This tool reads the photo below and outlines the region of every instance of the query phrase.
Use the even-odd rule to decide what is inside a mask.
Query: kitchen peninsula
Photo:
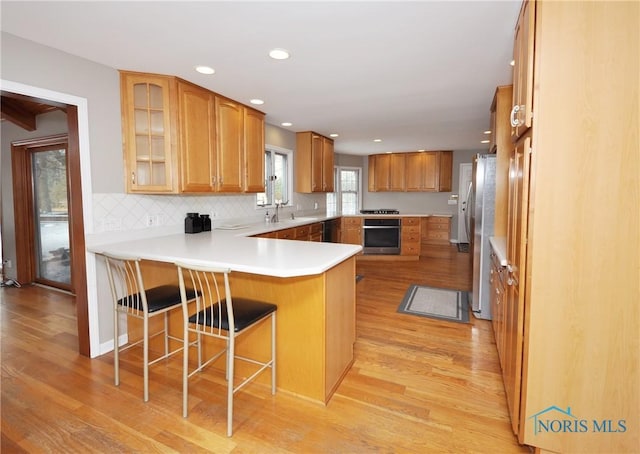
[[[358,245],[285,240],[251,237],[257,233],[305,223],[288,221],[273,225],[235,225],[196,234],[176,234],[140,240],[92,246],[90,252],[105,252],[137,255],[142,258],[145,285],[149,287],[168,280],[178,281],[174,261],[187,260],[207,265],[231,268],[230,280],[233,296],[261,299],[277,304],[277,385],[280,390],[326,404],[353,362],[353,345],[355,341],[355,256],[363,249]],[[260,355],[268,349],[268,329],[257,329],[238,343],[237,349],[248,348],[244,352]],[[172,330],[181,325],[183,315],[175,314],[171,320]]]

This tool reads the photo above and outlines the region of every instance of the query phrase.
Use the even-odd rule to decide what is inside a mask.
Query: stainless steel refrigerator
[[[478,154],[473,160],[473,173],[467,196],[465,218],[472,256],[473,268],[473,290],[468,297],[473,313],[478,318],[491,320],[490,293],[490,250],[489,237],[493,235],[494,229],[495,205],[496,157],[492,155],[486,155]]]

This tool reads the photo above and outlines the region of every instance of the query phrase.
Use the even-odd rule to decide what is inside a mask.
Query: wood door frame
[[[73,264],[71,280],[73,284],[76,304],[76,314],[78,334],[78,345],[79,353],[85,356],[91,356],[90,334],[89,327],[89,301],[86,268],[86,254],[81,172],[80,141],[78,119],[78,109],[76,105],[66,104],[67,122],[67,162],[69,201],[69,227],[70,241],[73,245],[71,259]],[[25,245],[18,238],[20,229],[16,229],[16,269],[19,282],[25,276],[29,275],[28,267],[33,255],[22,255],[21,249]],[[14,179],[14,209],[16,213],[15,219],[20,219],[24,213],[16,210],[24,210],[23,204],[27,197],[31,197],[32,188],[28,189],[29,193],[16,194],[16,184]],[[33,239],[33,226],[25,226],[30,234]],[[40,99],[44,103],[50,102],[45,99]],[[25,261],[24,257],[31,257]]]
[[[50,151],[62,146],[65,148],[67,194],[67,199],[70,199],[69,188],[68,155],[68,135],[66,133],[49,136],[19,140],[11,143],[14,216],[16,224],[22,227],[15,229],[16,253],[16,263],[17,281],[25,283],[33,282],[38,279],[36,268],[35,222],[34,209],[33,153],[37,151]],[[59,287],[65,290],[69,290],[74,294],[73,278],[70,284]],[[70,237],[71,257],[73,257],[73,244]],[[74,263],[72,258],[71,271],[74,267]],[[69,225],[71,225],[71,216],[69,216]]]

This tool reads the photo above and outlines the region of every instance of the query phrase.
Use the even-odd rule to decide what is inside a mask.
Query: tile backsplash
[[[223,220],[227,221],[239,219],[261,221],[266,209],[257,207],[255,194],[243,195],[219,195],[203,196],[181,195],[146,195],[115,193],[93,193],[93,207],[94,233],[133,230],[159,226],[182,225],[187,212],[195,212],[211,215],[213,223]],[[308,214],[316,211],[315,204],[318,206],[317,211],[324,211],[326,207],[326,194],[309,194],[295,193],[290,206],[282,208],[284,213],[294,212],[300,215]]]

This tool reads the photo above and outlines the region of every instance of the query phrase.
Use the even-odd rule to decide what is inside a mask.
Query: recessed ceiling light
[[[484,144],[490,143],[490,140],[482,140],[481,143]]]
[[[334,138],[339,137],[339,134],[335,133],[331,133],[333,134],[330,134],[330,137]]]
[[[290,122],[283,122],[282,121],[281,126],[288,127],[292,126],[292,123]]]
[[[373,142],[378,142],[376,143],[382,142],[382,139],[374,139]]]
[[[427,150],[424,149],[419,149],[418,152],[423,152]]]
[[[492,132],[491,130],[487,130],[482,133],[486,135],[493,133]]]
[[[264,103],[264,101],[260,99],[255,98],[250,100],[250,103],[256,105],[263,105]]]
[[[515,60],[511,60],[510,64],[511,66],[515,66]]]
[[[210,75],[215,73],[215,70],[212,68],[208,66],[204,66],[203,65],[199,66],[196,66],[195,69],[198,72],[202,74],[205,74]]]
[[[280,48],[275,48],[270,51],[269,54],[270,57],[277,60],[282,60],[287,59],[291,56],[287,50]]]

